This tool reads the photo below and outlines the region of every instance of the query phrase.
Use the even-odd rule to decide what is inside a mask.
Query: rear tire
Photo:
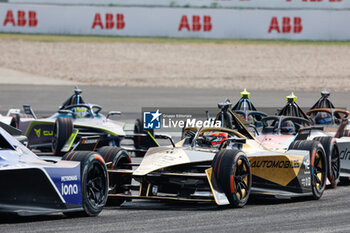
[[[128,163],[131,163],[131,159],[127,151],[117,147],[106,146],[98,149],[99,154],[102,156],[109,169],[125,169],[130,170],[133,168],[129,165],[125,165]],[[110,172],[109,175],[109,194],[116,194],[125,193],[127,190],[122,186],[126,184],[131,184],[131,176],[126,176],[121,174]],[[125,198],[113,197],[107,199],[107,205],[115,206],[119,206],[125,202]]]
[[[157,146],[153,140],[148,136],[135,136],[133,140],[134,140],[134,145],[135,149],[146,150],[150,147]],[[154,130],[152,129],[144,129],[143,126],[142,122],[140,119],[136,119],[134,127],[134,133],[141,134],[146,134],[151,133],[149,134],[154,135]],[[144,156],[146,152],[142,151],[135,151],[135,156],[138,157],[142,157]]]
[[[69,138],[73,131],[73,123],[71,119],[67,118],[60,117],[56,119],[53,130],[52,147],[53,154],[56,156],[60,156],[64,154],[61,151],[61,150]]]
[[[327,164],[328,166],[327,177],[331,184],[332,189],[333,188],[337,188],[336,187],[339,181],[340,175],[340,156],[338,147],[334,138],[332,137],[317,137],[312,140],[318,141],[321,143],[324,149],[326,154]]]
[[[292,143],[289,148],[292,150],[302,150],[309,151],[310,157],[310,170],[311,182],[312,198],[316,200],[320,199],[325,189],[326,183],[326,177],[328,168],[327,163],[326,154],[320,142],[309,140],[301,141],[303,140],[297,140]]]
[[[218,152],[217,153],[212,161],[213,175],[216,180],[223,190],[230,203],[231,206],[236,207],[243,207],[247,202],[250,194],[252,182],[251,172],[250,165],[249,161],[247,157],[242,151],[238,150],[227,150],[225,149]]]
[[[108,194],[108,178],[107,169],[102,157],[98,153],[94,152],[84,151],[73,151],[68,153],[63,156],[62,160],[80,161],[81,169],[81,187],[82,203],[83,211],[75,212],[68,212],[64,215],[75,217],[90,216],[97,216],[102,210],[106,203]]]

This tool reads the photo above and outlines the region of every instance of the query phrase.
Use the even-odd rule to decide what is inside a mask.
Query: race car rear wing
[[[30,105],[23,105],[23,108],[26,115],[30,115],[31,116],[35,119],[37,119],[37,117],[32,109]]]

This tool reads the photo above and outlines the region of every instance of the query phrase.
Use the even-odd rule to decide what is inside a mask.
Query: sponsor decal
[[[82,144],[96,144],[97,143],[99,139],[86,139],[82,141]]]
[[[310,169],[309,165],[310,167],[310,161],[309,157],[305,157],[304,161],[303,162],[303,163],[305,167],[305,169]],[[305,173],[306,175],[306,172]]]
[[[35,129],[34,127],[34,130],[38,138],[42,137],[41,136],[41,129]]]
[[[29,11],[27,12],[22,10],[18,10],[15,14],[12,10],[8,10],[6,14],[5,18],[3,22],[3,26],[23,27],[27,27],[25,26],[32,27],[36,27],[38,24],[37,13],[34,11]],[[16,14],[16,18],[15,16]]]
[[[93,22],[91,28],[94,29],[112,29],[121,30],[125,28],[124,14],[117,13],[117,14],[106,13],[104,19],[105,19],[104,24],[100,13],[96,13],[94,17]]]
[[[266,180],[285,186],[289,184],[293,179],[295,179],[301,168],[301,164],[303,163],[304,156],[296,155],[275,155],[271,156],[257,156],[249,157],[249,162],[250,160],[252,174]]]
[[[61,178],[61,182],[73,181],[77,181],[78,179],[78,177],[76,176],[62,176]]]
[[[79,193],[78,185],[73,183],[69,184],[61,183],[61,193],[63,196],[68,195],[74,195]],[[78,179],[78,177],[76,176],[62,176],[61,178],[61,182],[66,182],[77,181]]]
[[[301,33],[303,30],[302,22],[302,18],[300,17],[292,17],[294,18],[288,17],[284,17],[281,19],[280,20],[276,17],[272,17],[268,31],[269,34],[273,32],[278,33],[288,34],[292,33],[297,34]]]
[[[251,163],[251,167],[253,168],[257,167],[255,168],[300,168],[301,165],[298,160],[290,161],[282,161],[266,160],[258,161],[260,160],[256,160]]]
[[[43,130],[42,133],[43,131],[42,135],[45,136],[53,136],[53,131],[49,130]],[[36,135],[39,139],[41,136],[41,128],[37,129],[34,128],[34,130],[36,134]]]
[[[62,182],[61,187],[61,193],[63,196],[68,195],[74,195],[78,194],[78,188],[77,184],[63,184]]]
[[[190,25],[188,17],[185,15],[184,14],[181,18],[180,23],[178,29],[178,31],[182,31],[182,30],[195,32],[198,31],[202,31],[207,32],[211,31],[213,27],[211,21],[211,16],[205,15],[204,15],[201,20],[201,16],[197,15],[192,15],[192,28]]]
[[[310,187],[311,185],[311,177],[304,177],[306,178],[302,178],[301,181],[302,186],[306,187]]]
[[[82,205],[81,188],[80,165],[81,164],[78,164],[74,167],[46,167],[45,169],[54,183],[57,189],[57,190],[63,198],[67,204],[75,204]]]
[[[340,155],[340,159],[343,160],[350,160],[350,155],[349,157],[350,153],[350,149],[349,151],[348,148],[345,148],[345,150],[341,150]]]

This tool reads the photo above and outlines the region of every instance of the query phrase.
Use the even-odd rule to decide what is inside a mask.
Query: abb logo
[[[105,16],[105,23],[104,25],[100,14],[98,13],[96,13],[93,21],[92,28],[93,29],[95,29],[95,27],[99,27],[102,29],[111,29],[116,28],[117,30],[121,30],[125,28],[124,14],[116,14],[114,19],[114,14],[106,13]]]
[[[298,17],[291,18],[289,17],[283,17],[281,22],[280,20],[280,24],[277,17],[273,17],[271,20],[271,22],[269,28],[268,33],[275,31],[278,33],[301,33],[303,29],[302,22],[302,18]]]
[[[202,30],[208,32],[212,30],[211,17],[209,16],[203,16],[203,21],[201,24],[201,17],[197,15],[193,15],[192,18],[192,29],[190,26],[188,18],[185,14],[181,18],[180,24],[178,30],[178,31],[182,31],[184,29],[188,31],[200,31]]]
[[[17,13],[17,20],[15,20],[15,18],[14,14],[12,10],[8,10],[6,14],[6,16],[3,23],[3,26],[7,26],[7,24],[11,24],[14,28],[16,26],[21,27],[25,27],[27,24],[29,28],[30,27],[36,27],[38,23],[38,20],[36,16],[37,15],[35,11],[28,11],[27,15],[25,11],[18,10]]]

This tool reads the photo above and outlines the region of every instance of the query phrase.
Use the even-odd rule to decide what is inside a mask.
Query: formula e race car
[[[119,181],[114,194],[110,194],[109,198],[115,200],[120,204],[129,199],[150,199],[215,203],[219,205],[230,205],[234,207],[243,207],[251,194],[291,197],[311,197],[318,200],[322,195],[325,188],[327,167],[326,154],[320,142],[314,141],[294,141],[293,149],[283,152],[268,150],[259,143],[244,125],[236,114],[232,114],[227,121],[231,123],[231,129],[221,127],[195,128],[185,128],[184,133],[184,138],[174,146],[150,148],[140,164],[127,162],[121,163],[109,172],[112,179]],[[130,166],[139,166],[133,171]]]
[[[333,187],[336,186],[340,177],[350,177],[350,164],[345,152],[350,150],[350,130],[346,128],[348,125],[348,112],[345,110],[332,108],[335,106],[327,99],[329,92],[322,92],[322,97],[306,115],[296,103],[296,96],[292,95],[287,97],[287,104],[280,112],[280,116],[271,116],[263,119],[263,129],[258,139],[265,146],[271,149],[273,148],[283,150],[290,148],[290,144],[295,140],[315,140],[320,141],[326,151],[329,168],[327,175],[328,179]],[[318,108],[321,106],[327,106],[331,108]]]
[[[58,160],[53,157],[40,158],[15,138],[23,138],[23,136],[13,136],[4,129],[15,134],[17,130],[0,122],[0,184],[1,188],[0,193],[0,212],[11,213],[15,213],[19,215],[38,215],[61,212],[69,216],[97,216],[102,210],[107,200],[108,190],[108,178],[107,169],[103,159],[98,153],[86,151],[74,151],[74,157],[69,154]]]
[[[32,109],[28,105],[24,105],[24,109],[27,115],[32,115],[31,119],[27,118],[20,122],[19,127],[25,134],[28,138],[29,148],[40,150],[44,152],[53,151],[54,155],[63,155],[62,148],[73,132],[77,130],[74,138],[77,143],[82,136],[99,136],[99,142],[97,147],[110,146],[120,146],[123,139],[128,139],[133,140],[133,147],[129,147],[129,151],[134,151],[139,156],[143,156],[148,147],[153,146],[158,146],[152,134],[153,132],[143,130],[142,125],[140,121],[136,121],[134,135],[126,135],[124,128],[124,123],[109,119],[112,115],[120,115],[121,113],[117,111],[111,111],[105,117],[101,112],[102,108],[98,105],[90,104],[85,103],[81,96],[82,91],[76,87],[73,95],[59,107],[58,111],[50,117],[38,119]]]

